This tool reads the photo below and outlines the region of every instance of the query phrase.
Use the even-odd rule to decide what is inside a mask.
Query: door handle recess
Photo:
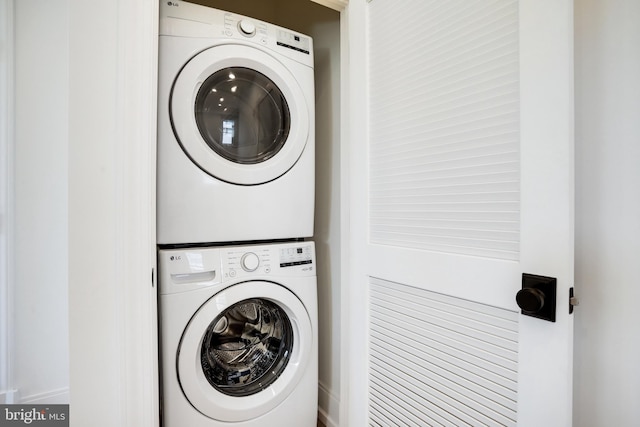
[[[521,310],[521,314],[555,322],[556,316],[556,299],[557,279],[551,277],[541,276],[524,273],[522,276],[522,289],[517,292],[516,297],[516,301]]]

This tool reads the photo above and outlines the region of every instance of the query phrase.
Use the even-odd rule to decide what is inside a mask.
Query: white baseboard
[[[69,404],[69,387],[65,388],[54,390],[29,396],[25,396],[20,399],[19,403],[24,404],[44,405],[45,404]]]
[[[339,397],[326,388],[323,383],[319,382],[318,390],[319,398],[318,419],[327,427],[339,427],[339,416],[340,402]]]
[[[16,390],[2,390],[4,391],[0,391],[0,404],[13,404],[18,403],[19,398],[18,391]]]

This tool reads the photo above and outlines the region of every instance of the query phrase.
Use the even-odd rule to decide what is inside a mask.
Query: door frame
[[[159,0],[105,2],[98,0],[75,2],[67,0],[63,3],[69,14],[69,225],[69,352],[71,425],[159,427],[158,342],[157,337],[155,219],[155,171],[158,26]],[[85,105],[96,92],[104,99],[96,109],[102,115],[98,117]],[[94,142],[108,142],[108,148]],[[96,371],[96,365],[105,367]]]
[[[359,152],[361,145],[357,141],[368,140],[368,98],[367,94],[368,70],[364,65],[367,61],[367,3],[372,0],[351,0],[341,15],[341,109],[343,116],[341,132],[341,252],[348,262],[342,262],[340,300],[341,304],[340,371],[340,400],[339,417],[341,426],[363,426],[367,424],[368,395],[362,392],[363,388],[350,386],[354,384],[362,384],[365,391],[368,382],[367,371],[360,366],[364,361],[368,361],[368,324],[362,320],[368,318],[366,289],[362,289],[358,286],[366,275],[364,258],[366,255],[353,242],[359,239],[366,239],[366,221],[356,217],[352,205],[363,203],[362,199],[368,197],[360,189],[367,187],[367,171],[362,169],[359,157],[363,154]]]

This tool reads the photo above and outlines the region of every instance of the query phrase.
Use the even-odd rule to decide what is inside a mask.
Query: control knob
[[[241,265],[242,269],[248,272],[252,272],[256,270],[259,266],[260,262],[259,258],[254,252],[249,252],[242,255],[241,260]]]
[[[253,22],[252,22],[248,20],[241,20],[238,24],[239,30],[240,30],[242,34],[250,37],[254,36],[256,32],[256,27]]]

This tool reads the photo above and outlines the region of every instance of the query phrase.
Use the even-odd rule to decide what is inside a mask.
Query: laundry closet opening
[[[316,144],[315,209],[314,240],[316,245],[318,293],[319,339],[319,407],[320,419],[327,425],[338,425],[340,379],[340,273],[341,269],[340,188],[341,179],[340,146],[340,13],[311,1],[286,0],[193,0],[189,2],[243,15],[293,30],[311,36],[314,44]]]

